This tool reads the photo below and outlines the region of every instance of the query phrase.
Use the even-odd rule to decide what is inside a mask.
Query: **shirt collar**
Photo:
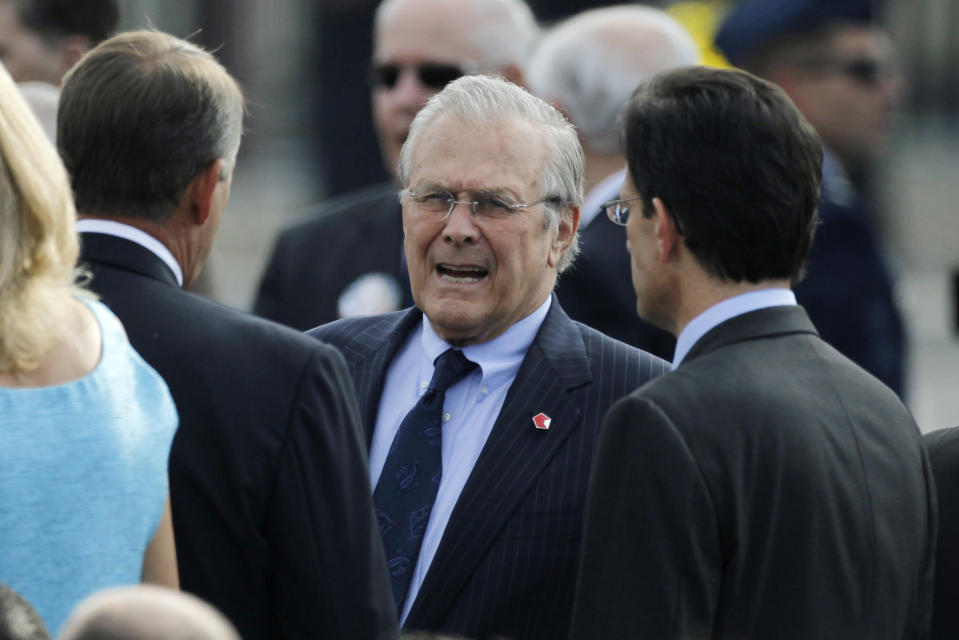
[[[109,220],[85,218],[77,221],[76,228],[78,232],[85,232],[100,233],[122,238],[135,243],[150,251],[163,261],[173,273],[179,286],[183,287],[183,274],[180,266],[169,249],[158,240],[144,231],[127,224]]]
[[[734,317],[759,309],[776,306],[797,305],[796,299],[792,290],[781,288],[772,288],[744,293],[724,300],[710,307],[688,323],[677,339],[672,368],[678,367],[690,350],[709,330]]]
[[[470,360],[478,364],[482,375],[481,385],[491,391],[510,381],[514,378],[528,350],[536,336],[550,308],[552,296],[548,296],[544,302],[533,312],[510,327],[502,334],[486,342],[467,346],[462,348],[464,355]],[[422,321],[421,342],[425,359],[424,364],[431,371],[436,358],[446,350],[454,347],[438,336],[424,314]]]
[[[580,229],[585,229],[600,212],[600,206],[609,200],[617,198],[626,176],[626,167],[606,177],[592,188],[586,196],[580,215]]]

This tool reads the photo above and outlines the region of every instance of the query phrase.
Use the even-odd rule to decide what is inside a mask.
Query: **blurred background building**
[[[151,25],[216,50],[220,59],[243,84],[249,101],[247,130],[235,177],[233,195],[210,260],[207,284],[211,296],[229,305],[248,310],[276,230],[301,216],[309,203],[385,177],[370,123],[368,75],[372,16],[377,0],[123,0],[122,29]],[[882,20],[897,46],[908,92],[888,156],[875,168],[871,189],[881,215],[880,222],[888,254],[900,276],[896,291],[906,319],[910,350],[907,401],[923,431],[959,425],[959,163],[959,3],[954,0],[886,0]],[[548,23],[583,8],[610,3],[581,0],[529,2],[540,19]],[[684,3],[675,9],[694,20],[697,29],[708,28],[710,12],[721,12],[725,2]],[[650,2],[654,6],[667,7],[678,3]],[[367,126],[343,126],[356,121]]]

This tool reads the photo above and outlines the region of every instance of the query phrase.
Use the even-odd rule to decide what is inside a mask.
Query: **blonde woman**
[[[165,467],[177,417],[164,381],[131,349],[119,321],[105,307],[74,285],[78,246],[72,197],[66,172],[52,146],[33,117],[6,70],[0,64],[0,579],[32,602],[54,634],[75,604],[98,589],[143,580],[176,588],[177,580]]]

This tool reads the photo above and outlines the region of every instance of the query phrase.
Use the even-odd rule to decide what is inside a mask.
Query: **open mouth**
[[[465,284],[478,282],[488,275],[487,270],[475,266],[463,265],[455,265],[441,264],[436,266],[436,270],[440,277],[446,281]]]

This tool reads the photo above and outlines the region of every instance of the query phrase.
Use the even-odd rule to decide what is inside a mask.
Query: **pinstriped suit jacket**
[[[569,318],[554,298],[547,316],[521,366],[485,446],[457,502],[429,571],[406,620],[406,627],[460,634],[473,638],[486,638],[496,634],[516,639],[561,638],[567,635],[580,548],[581,526],[592,455],[604,415],[613,402],[670,368],[667,362],[612,339]],[[394,355],[422,316],[416,308],[385,315],[342,320],[314,329],[308,333],[339,348],[347,361],[355,384],[368,445],[372,435],[386,371]],[[531,418],[542,411],[553,419],[549,430],[535,430]]]

